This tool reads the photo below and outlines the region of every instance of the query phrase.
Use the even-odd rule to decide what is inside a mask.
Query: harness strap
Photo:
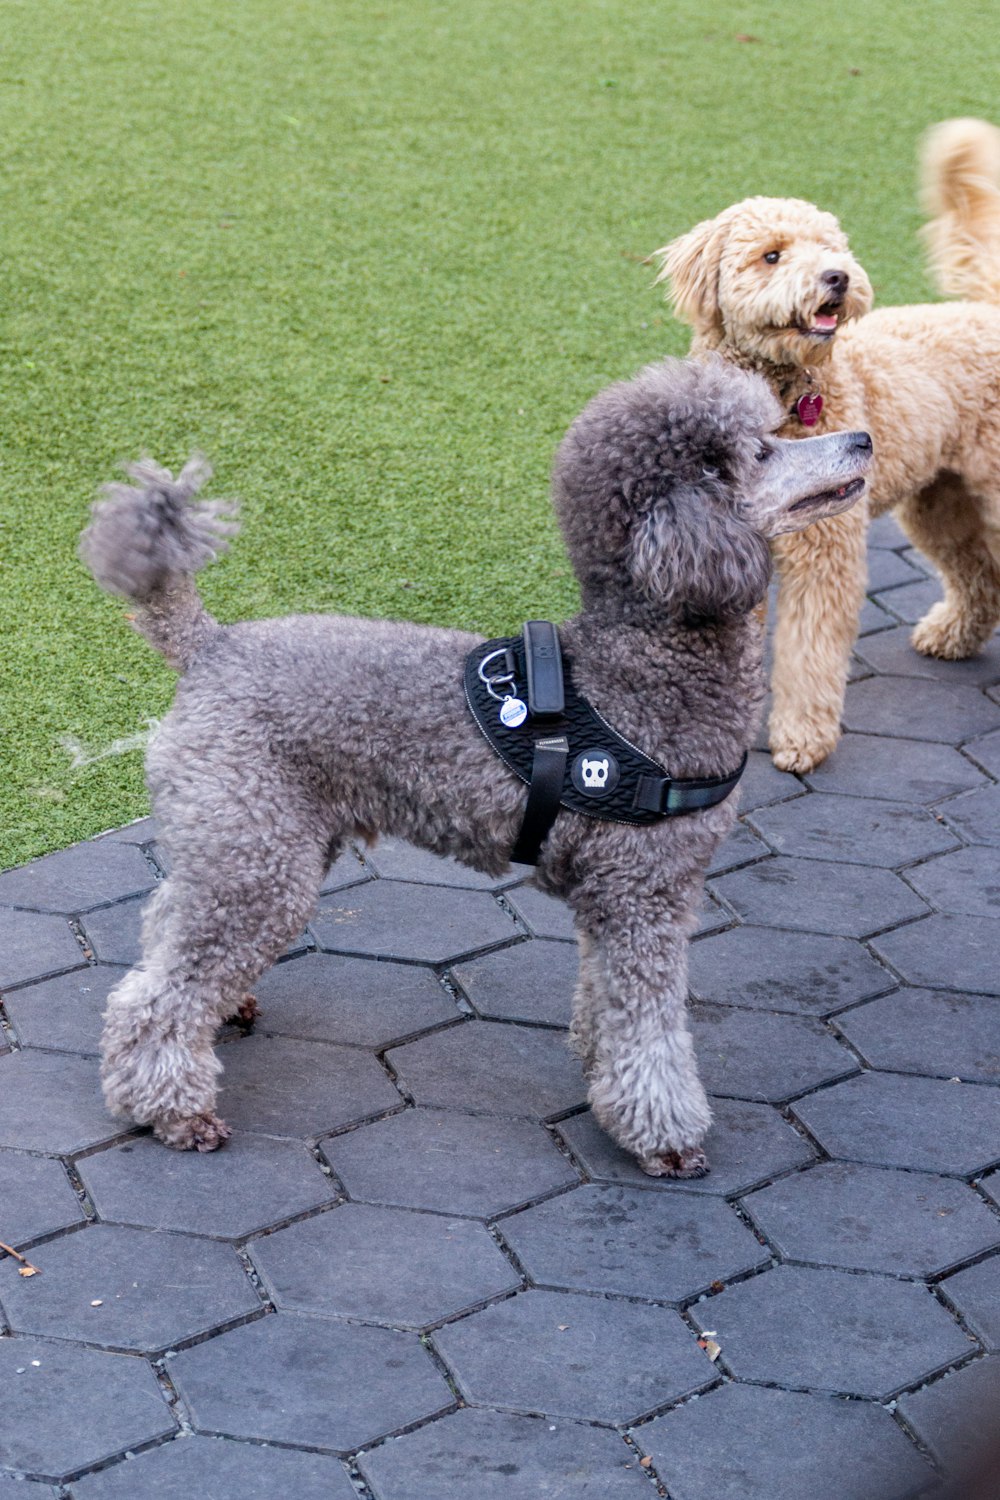
[[[536,864],[542,846],[551,829],[559,810],[569,751],[569,743],[566,735],[558,735],[535,740],[528,797],[519,833],[511,857],[513,863]]]
[[[745,752],[737,771],[724,776],[709,778],[679,780],[642,774],[638,777],[633,804],[634,809],[666,815],[703,809],[715,805],[724,799],[739,782],[747,763],[748,756]]]

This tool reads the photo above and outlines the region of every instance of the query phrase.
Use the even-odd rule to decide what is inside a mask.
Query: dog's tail
[[[923,231],[933,272],[942,292],[1000,305],[1000,130],[988,122],[973,118],[958,118],[933,126],[924,137],[922,152],[923,205],[932,218]]]
[[[229,539],[238,529],[236,502],[225,500],[200,500],[195,497],[212,470],[204,459],[194,456],[176,478],[148,458],[127,468],[132,482],[105,485],[102,498],[92,505],[92,519],[81,537],[80,554],[101,588],[130,600],[138,607],[132,623],[176,670],[185,670],[209,636],[220,627],[204,607],[194,582],[194,574],[228,548]]]

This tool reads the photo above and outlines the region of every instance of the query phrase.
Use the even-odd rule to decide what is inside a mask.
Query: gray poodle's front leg
[[[697,1070],[686,1014],[688,936],[684,925],[667,914],[636,913],[628,930],[614,922],[592,936],[593,949],[587,965],[592,1063],[589,1069],[589,1101],[599,1124],[653,1176],[702,1177],[709,1168],[701,1143],[711,1123],[711,1110]]]

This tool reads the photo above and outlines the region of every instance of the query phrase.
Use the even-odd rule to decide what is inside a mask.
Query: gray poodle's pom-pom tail
[[[150,459],[143,459],[127,468],[132,482],[105,485],[102,498],[92,505],[92,520],[81,537],[80,554],[101,588],[131,600],[138,607],[133,624],[179,670],[185,669],[218,625],[205,609],[193,581],[195,574],[225,551],[238,528],[236,501],[198,499],[198,492],[212,472],[206,461],[196,454],[176,477]]]

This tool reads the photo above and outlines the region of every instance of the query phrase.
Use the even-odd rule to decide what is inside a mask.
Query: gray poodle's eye
[[[777,263],[780,259],[781,252],[778,250],[772,250],[763,254],[763,260],[768,264],[772,265]]]
[[[759,443],[755,453],[755,458],[758,463],[764,463],[772,457],[774,451],[771,447],[764,443]]]

